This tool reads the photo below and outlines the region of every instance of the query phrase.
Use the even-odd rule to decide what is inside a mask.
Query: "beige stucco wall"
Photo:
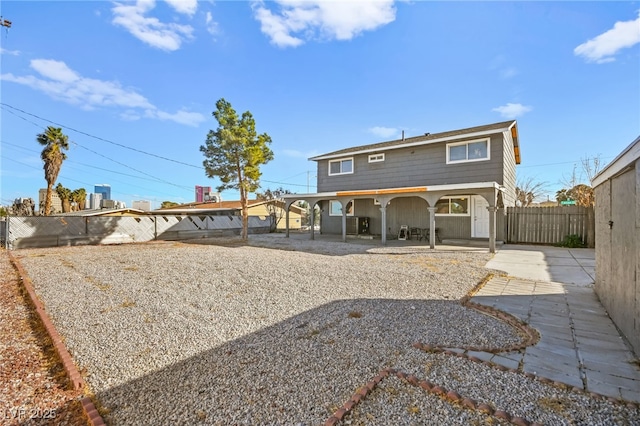
[[[302,224],[302,218],[301,214],[297,212],[292,208],[289,214],[289,229],[293,230],[301,228]],[[266,217],[270,214],[265,204],[249,207],[249,216],[261,216]],[[285,214],[284,209],[278,209],[280,210],[278,214],[282,217],[278,224],[277,229],[280,230],[286,230],[286,218]]]
[[[640,271],[640,160],[635,160],[635,167],[605,181],[595,188],[596,206],[595,210],[596,252],[596,278],[595,289],[601,301],[612,319],[631,344],[636,353],[640,353],[640,286],[637,281]]]

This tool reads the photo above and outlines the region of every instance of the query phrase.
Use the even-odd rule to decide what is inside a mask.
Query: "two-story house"
[[[286,195],[287,208],[297,200],[305,200],[312,206],[319,205],[321,212],[321,233],[341,235],[346,241],[347,227],[354,221],[365,225],[362,230],[379,236],[385,245],[388,236],[400,235],[402,229],[421,229],[433,249],[437,237],[459,239],[488,239],[490,250],[495,251],[496,237],[502,238],[504,215],[502,208],[515,205],[516,165],[520,163],[519,138],[516,120],[433,134],[429,134],[343,149],[310,158],[317,163],[317,193]]]

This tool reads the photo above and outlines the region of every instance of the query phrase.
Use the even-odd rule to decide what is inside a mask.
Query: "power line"
[[[277,184],[281,185],[294,186],[307,187],[307,185],[303,184],[297,184],[289,183],[274,181],[266,180],[262,179],[259,181],[263,182]],[[315,187],[317,185],[311,185]]]
[[[190,190],[190,188],[175,184],[142,171],[116,160],[85,147],[74,141],[70,141],[74,145],[122,166],[152,178],[157,181],[184,189]],[[56,125],[68,128],[65,126],[54,122],[11,106],[0,102],[0,105],[7,106],[21,112]],[[16,114],[12,111],[4,109],[6,111],[23,120],[40,128],[40,125]],[[92,136],[82,132],[69,128],[70,129],[97,139],[106,140],[98,137]],[[140,151],[135,149],[129,148],[135,151]]]
[[[38,119],[92,138],[102,141],[127,149],[140,153],[168,161],[203,170],[206,169],[202,166],[197,166],[154,154],[145,151],[130,147],[126,145],[111,141],[101,137],[90,134],[56,122],[26,111],[8,104],[0,102],[0,107],[6,107]],[[150,176],[159,181],[176,186],[176,185],[140,171],[132,167],[126,165],[82,146],[76,142],[71,142],[80,147],[117,163],[140,173]],[[264,180],[260,180],[263,182],[275,184],[302,187],[306,187],[309,185],[274,181]],[[38,127],[42,126],[23,117],[5,108],[2,108],[6,111],[21,119],[30,123]],[[299,174],[307,173],[305,171]]]
[[[201,166],[198,166],[173,159],[148,152],[106,139],[80,130],[75,129],[69,126],[64,125],[28,112],[8,104],[0,102],[0,105],[10,108],[41,120],[92,138],[98,140],[126,149],[164,160],[194,168],[201,169],[205,168]]]
[[[150,177],[160,182],[177,187],[190,190],[191,189],[160,178],[158,178],[152,175],[132,167],[113,159],[99,153],[76,143],[77,142],[71,142],[79,147],[84,149],[97,155],[113,162],[127,168],[135,171],[142,174]]]
[[[111,173],[148,181],[158,182],[158,178],[147,178],[135,175],[112,170],[89,164],[84,163],[69,159],[67,159],[63,164],[76,164],[89,167],[95,169],[105,171]],[[0,140],[0,143],[7,145],[26,151],[35,153],[40,154],[40,152],[36,150],[31,149],[15,144],[2,140]],[[191,189],[190,187],[188,188],[183,186],[183,188]]]
[[[62,172],[58,180],[73,181],[89,187],[94,186],[92,184],[68,177]],[[37,170],[40,170],[40,168],[28,164],[5,156],[1,156],[6,160],[8,160],[26,167]],[[136,187],[143,190],[148,191],[154,191],[154,190],[136,185],[130,183],[126,183],[130,186]],[[128,195],[134,197],[138,195],[133,194],[122,192],[120,192],[124,195]],[[170,197],[176,196],[173,194],[165,194],[167,193],[163,194]],[[155,198],[154,201],[158,201]],[[104,169],[108,172],[109,170]]]
[[[532,165],[518,165],[518,168],[542,167],[552,166],[556,165],[573,164],[580,162],[582,159],[579,160],[569,161],[553,163],[542,164]],[[588,160],[592,160],[596,158],[599,158],[604,160],[613,158],[615,157],[601,157],[595,156],[593,157],[589,157],[585,159]]]

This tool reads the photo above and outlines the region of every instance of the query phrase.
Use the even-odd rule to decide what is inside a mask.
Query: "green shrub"
[[[583,241],[581,236],[576,234],[570,234],[572,235],[567,235],[562,242],[557,244],[557,246],[571,248],[583,248],[587,246],[585,245]]]

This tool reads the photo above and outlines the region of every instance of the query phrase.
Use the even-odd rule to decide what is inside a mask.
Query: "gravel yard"
[[[640,417],[639,411],[538,383],[519,374],[499,371],[478,363],[445,355],[424,353],[410,346],[417,341],[439,345],[505,346],[521,341],[517,331],[502,322],[461,305],[458,300],[490,273],[483,267],[492,255],[483,251],[432,251],[425,247],[380,247],[376,245],[306,240],[275,235],[255,235],[247,246],[231,240],[21,250],[14,252],[30,276],[48,312],[95,395],[105,420],[112,425],[185,424],[261,424],[314,425],[323,423],[360,388],[387,366],[399,369],[533,421],[549,424],[631,424]],[[452,403],[390,376],[345,418],[341,424],[498,424],[502,421]]]

